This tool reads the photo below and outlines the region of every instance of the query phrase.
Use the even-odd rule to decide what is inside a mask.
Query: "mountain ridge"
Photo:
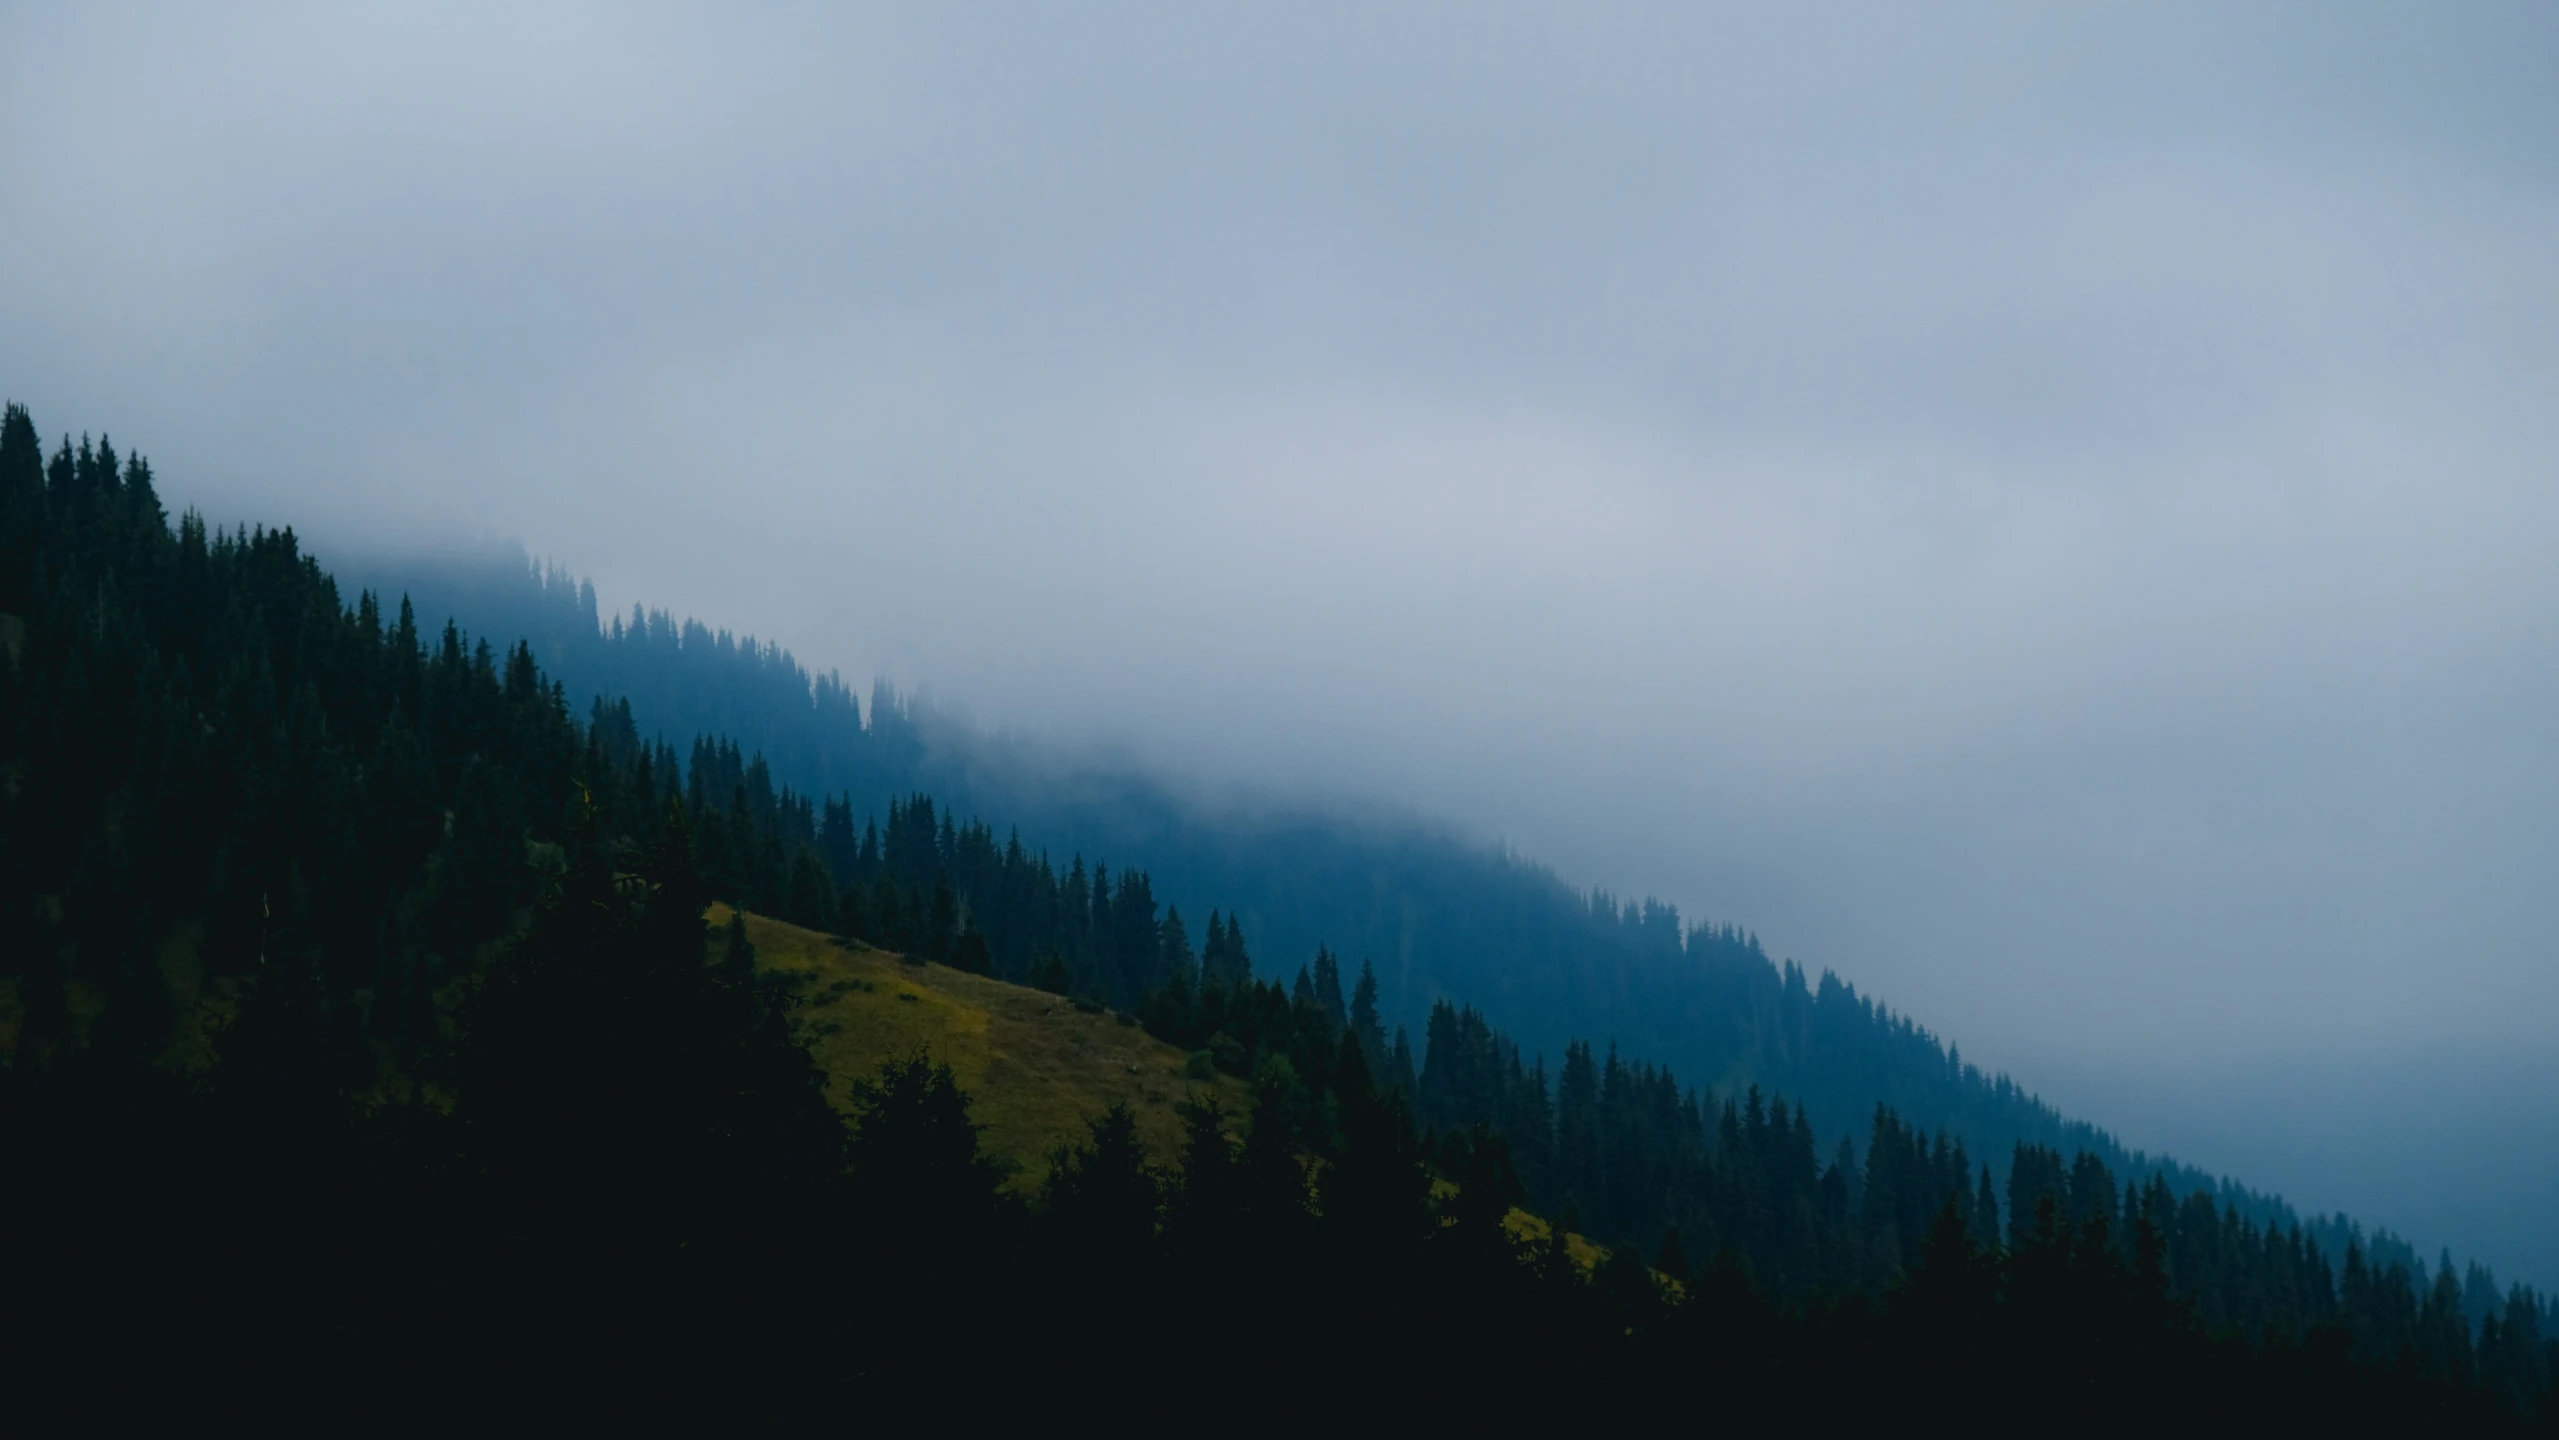
[[[1143,865],[1162,895],[1191,910],[1222,900],[1251,929],[1258,957],[1287,966],[1324,946],[1377,966],[1380,1012],[1413,1029],[1438,1001],[1472,1005],[1535,1056],[1558,1056],[1575,1037],[1596,1037],[1727,1096],[1755,1084],[1796,1097],[1813,1113],[1822,1147],[1863,1146],[1867,1119],[1882,1104],[1918,1126],[1963,1137],[1998,1169],[2019,1142],[2100,1155],[2118,1174],[2165,1177],[2181,1193],[2201,1189],[2262,1225],[2301,1224],[2334,1262],[2352,1241],[2379,1258],[2423,1268],[2418,1249],[2395,1234],[2334,1212],[2304,1216],[2280,1196],[2124,1143],[2102,1125],[2064,1115],[2006,1073],[1966,1063],[1955,1046],[1836,975],[1766,954],[1753,931],[1728,923],[1690,924],[1672,906],[1575,886],[1513,846],[1473,841],[1416,813],[1341,817],[1319,808],[1206,807],[1137,769],[1077,768],[1031,737],[981,730],[877,678],[865,700],[838,673],[812,671],[779,645],[658,610],[604,614],[591,584],[512,545],[424,559],[355,551],[338,568],[373,591],[410,596],[425,615],[452,615],[480,634],[523,639],[577,701],[630,700],[640,730],[673,738],[723,733],[761,757],[777,784],[874,812],[902,794],[930,793],[950,812],[1004,817],[1033,849]]]
[[[977,1284],[949,1266],[1002,1256],[1046,1232],[1071,1270],[1159,1255],[1186,1317],[1204,1300],[1231,1317],[1261,1313],[1216,1292],[1230,1265],[1254,1265],[1287,1293],[1280,1331],[1303,1336],[1330,1296],[1413,1294],[1393,1280],[1414,1265],[1452,1282],[1420,1293],[1455,1316],[1486,1286],[1632,1363],[1684,1328],[1747,1333],[1804,1356],[1945,1322],[2008,1347],[2114,1326],[2137,1349],[2075,1341],[2035,1365],[2058,1385],[2096,1363],[2182,1365],[2201,1386],[2227,1362],[2282,1388],[2282,1366],[2323,1367],[2332,1399],[2399,1384],[2413,1403],[2537,1405],[2549,1316],[2527,1286],[2469,1321],[2487,1276],[2372,1263],[2350,1242],[2331,1267],[2298,1225],[2262,1224],[2158,1174],[2116,1173],[2103,1155],[2019,1141],[2004,1197],[1973,1154],[2002,1159],[1998,1140],[1875,1103],[1870,1146],[1817,1153],[1812,1100],[1734,1078],[1793,1068],[1842,1095],[1912,1087],[1922,1105],[1951,1093],[2029,1104],[1911,1021],[1772,959],[1747,932],[1572,889],[1508,855],[1291,833],[1300,850],[1225,835],[1222,864],[1252,863],[1302,919],[1356,933],[1386,912],[1433,984],[1484,997],[1504,1021],[1552,995],[1574,1007],[1552,1091],[1473,1004],[1433,1000],[1423,1056],[1386,1038],[1376,968],[1322,950],[1291,982],[1266,914],[1212,909],[1195,951],[1177,904],[1122,854],[1063,868],[912,790],[857,824],[855,792],[796,794],[760,754],[723,735],[643,739],[630,697],[579,705],[518,640],[502,653],[369,588],[348,592],[291,531],[170,524],[147,465],[86,442],[45,464],[23,410],[0,417],[0,611],[25,619],[22,643],[0,664],[0,922],[18,1017],[0,1093],[30,1184],[11,1188],[12,1233],[95,1238],[29,1251],[46,1293],[149,1302],[199,1282],[270,1296],[337,1284],[358,1252],[368,1290],[464,1312],[559,1279],[599,1303],[683,1272],[738,1297],[783,1297],[812,1245],[865,1293],[886,1279],[879,1237],[927,1229],[960,1243],[913,1279],[976,1315]],[[1010,1203],[940,1042],[986,1082],[1028,1053],[987,1038],[993,1010],[931,1003],[875,950],[1000,980],[1024,974],[1072,1014],[1105,1086],[985,1086],[1092,1136],[1027,1208]],[[1077,1092],[1248,1079],[1254,1095],[1240,1151],[1215,1107],[1183,1109],[1175,1189],[1150,1176],[1128,1112]],[[928,752],[891,693],[870,725],[829,736],[881,786],[968,780],[965,758]],[[802,925],[789,944],[839,974],[818,994],[762,968],[746,922],[717,946],[703,916],[715,901]],[[1709,1021],[1708,1064],[1593,1049],[1627,1020]],[[227,1001],[209,1067],[177,1066],[207,982]],[[860,1028],[849,1125],[813,1045]],[[734,691],[687,669],[681,634],[654,680],[709,704]],[[1615,1249],[1587,1275],[1551,1244],[1582,1216]],[[1696,1277],[1680,1234],[1712,1257],[1701,1292],[1661,1291],[1641,1258]],[[1518,1196],[1560,1222],[1537,1255],[1506,1218]],[[134,1282],[100,1289],[77,1255],[104,1254]],[[163,941],[184,935],[199,977],[169,975]],[[169,1227],[165,1197],[183,1194],[203,1224]],[[1031,990],[1003,992],[1047,1022],[1064,1014]],[[1445,948],[1482,936],[1511,948],[1489,958]],[[1309,1281],[1319,1252],[1352,1289]],[[1674,980],[1685,1011],[1647,1016]]]

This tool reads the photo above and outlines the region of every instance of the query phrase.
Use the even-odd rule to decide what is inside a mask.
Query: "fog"
[[[49,433],[105,427],[216,519],[290,520],[326,547],[425,547],[507,537],[593,578],[610,606],[642,600],[779,640],[815,664],[921,687],[988,723],[1123,749],[1173,779],[1285,800],[1410,806],[1621,892],[1651,891],[1849,979],[2124,1138],[2559,1281],[2559,593],[2559,10],[2436,6],[1123,6],[869,9],[21,8],[0,24],[0,386]]]

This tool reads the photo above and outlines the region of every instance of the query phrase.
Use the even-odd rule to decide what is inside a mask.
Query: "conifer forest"
[[[1583,892],[1505,859],[1409,851],[1435,946],[1388,945],[1357,886],[1371,841],[1300,832],[1200,852],[1134,802],[1121,830],[1078,826],[927,742],[932,715],[884,688],[865,701],[776,651],[652,614],[598,617],[591,591],[541,571],[429,574],[399,591],[347,587],[289,529],[209,526],[136,450],[44,431],[12,404],[0,431],[0,1197],[15,1384],[368,1428],[396,1416],[444,1427],[688,1402],[798,1422],[1095,1415],[1142,1427],[1384,1420],[1762,1430],[1940,1423],[1993,1434],[2069,1428],[2559,1434],[2559,1310],[2489,1268],[2115,1142],[1831,977],[1770,958],[1747,928]],[[976,1095],[929,1048],[882,1055],[836,1086],[813,1054],[807,988],[758,953],[739,911],[828,937],[835,947],[1038,992],[1188,1055],[1178,1147],[1148,1146],[1123,1105],[1080,1116],[1034,1181],[984,1149]]]

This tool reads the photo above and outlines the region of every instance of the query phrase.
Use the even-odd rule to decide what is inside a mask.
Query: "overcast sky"
[[[1502,6],[1468,3],[641,10],[637,7],[11,8],[0,28],[0,385],[49,431],[107,428],[217,517],[284,519],[337,546],[508,537],[634,598],[782,640],[811,662],[924,687],[989,722],[1128,746],[1173,776],[1412,805],[1597,882],[1746,923],[2125,1136],[2558,1279],[2559,967],[2559,6]]]

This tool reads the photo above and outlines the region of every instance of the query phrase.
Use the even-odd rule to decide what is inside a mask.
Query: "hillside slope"
[[[1115,1103],[1127,1105],[1150,1154],[1167,1169],[1176,1165],[1183,1130],[1178,1108],[1185,1100],[1214,1100],[1239,1117],[1250,1105],[1248,1088],[1232,1077],[1195,1078],[1186,1074],[1190,1056],[1111,1011],[1088,1013],[1056,995],[875,949],[847,948],[816,932],[749,913],[745,927],[762,969],[795,977],[804,998],[797,1016],[802,1033],[829,1076],[829,1099],[849,1112],[857,1083],[876,1073],[882,1062],[922,1051],[949,1067],[970,1097],[984,1150],[1010,1169],[1009,1187],[1036,1191],[1058,1146],[1083,1140],[1087,1123]],[[709,915],[714,927],[727,926],[732,911],[720,904]]]
[[[1326,945],[1352,969],[1374,962],[1381,1018],[1419,1034],[1436,1002],[1471,1004],[1530,1055],[1553,1062],[1576,1037],[1672,1068],[1684,1083],[1732,1096],[1754,1084],[1807,1105],[1825,1155],[1842,1142],[1861,1148],[1879,1103],[1922,1128],[1958,1136],[2002,1173],[2018,1143],[2094,1153],[2125,1177],[2163,1176],[2180,1192],[2207,1189],[2262,1224],[2297,1219],[2285,1203],[2163,1156],[2136,1152],[2100,1126],[2059,1112],[1995,1067],[1970,1063],[1944,1038],[1828,973],[1769,955],[1745,927],[1696,923],[1670,906],[1579,890],[1537,863],[1415,822],[1375,823],[1322,813],[1209,809],[1136,772],[1079,766],[1038,744],[982,733],[878,683],[865,703],[835,674],[812,674],[782,649],[659,612],[602,615],[591,586],[504,549],[474,557],[352,557],[340,563],[352,582],[413,599],[431,627],[450,615],[480,635],[524,640],[581,714],[596,697],[627,699],[640,733],[684,744],[701,734],[732,736],[767,779],[806,798],[844,796],[858,820],[918,791],[936,798],[946,816],[994,818],[1065,870],[1070,855],[1147,871],[1159,900],[1178,904],[1194,927],[1214,907],[1244,922],[1259,974],[1284,981]],[[2338,1255],[2351,1226],[2322,1216],[2312,1229]],[[2396,1260],[2416,1257],[2396,1238],[2370,1236]]]

